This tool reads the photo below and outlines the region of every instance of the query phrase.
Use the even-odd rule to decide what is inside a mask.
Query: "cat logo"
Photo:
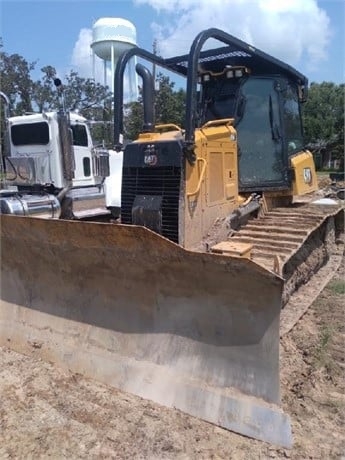
[[[152,166],[156,165],[158,160],[158,159],[157,155],[153,154],[146,154],[144,157],[144,161],[145,165]]]

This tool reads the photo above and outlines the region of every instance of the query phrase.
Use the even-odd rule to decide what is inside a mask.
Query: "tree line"
[[[48,65],[41,68],[41,79],[33,80],[31,76],[37,65],[37,62],[29,62],[23,57],[17,54],[7,54],[0,43],[0,90],[7,95],[10,101],[10,110],[11,116],[34,112],[51,111],[57,110],[60,106],[59,93],[55,87],[54,80],[58,77],[56,69],[52,66]],[[99,124],[93,124],[92,134],[96,142],[105,142],[109,147],[112,143],[112,136],[111,123],[113,119],[112,102],[112,94],[108,87],[96,82],[91,78],[80,77],[76,71],[71,70],[63,79],[65,107],[71,111],[76,111],[89,120],[103,122]],[[155,119],[157,123],[174,123],[180,126],[183,124],[183,117],[185,94],[184,90],[174,90],[174,82],[162,74],[158,73],[156,79],[158,89],[155,96]],[[137,101],[125,104],[124,129],[126,138],[132,140],[136,138],[142,127],[142,118],[143,112],[141,96]],[[4,127],[3,103],[1,108],[2,134]]]
[[[332,82],[323,82],[310,84],[307,101],[303,106],[303,118],[306,144],[318,157],[319,166],[325,166],[329,164],[329,158],[343,160],[344,152],[344,84],[336,84]],[[58,77],[56,69],[51,64],[41,68],[41,77],[34,81],[31,76],[38,62],[29,62],[23,57],[18,54],[9,54],[4,51],[0,42],[0,89],[9,97],[12,116],[34,111],[38,112],[56,110],[59,106],[59,95],[53,81]],[[66,108],[72,111],[77,111],[89,120],[96,120],[109,123],[94,124],[93,135],[96,142],[104,142],[110,146],[112,142],[112,134],[111,123],[113,118],[112,105],[112,96],[108,87],[96,82],[91,78],[80,77],[76,71],[71,70],[63,79],[65,103]],[[181,89],[175,89],[175,84],[165,75],[158,73],[156,77],[155,104],[155,120],[156,124],[172,123],[184,127],[185,90]],[[132,140],[136,138],[142,127],[142,118],[143,112],[141,95],[138,100],[125,105],[124,126],[124,134],[127,139]],[[1,108],[2,136],[4,123],[3,103]]]
[[[306,102],[303,106],[303,120],[306,144],[313,153],[317,160],[316,162],[318,167],[329,167],[331,160],[339,160],[341,169],[344,169],[344,105],[345,85],[331,82],[323,82],[321,83],[311,83],[308,92],[308,97]]]

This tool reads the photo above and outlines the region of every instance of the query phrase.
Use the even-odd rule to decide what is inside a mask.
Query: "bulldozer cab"
[[[209,29],[200,33],[195,39],[188,55],[162,59],[140,49],[132,50],[120,60],[115,80],[115,111],[115,139],[119,137],[122,126],[122,96],[121,91],[123,75],[122,68],[131,56],[137,55],[186,77],[186,121],[185,152],[188,160],[193,161],[193,144],[195,137],[195,131],[209,121],[233,118],[237,135],[238,149],[239,191],[244,192],[286,190],[291,189],[292,177],[290,159],[304,148],[300,106],[305,99],[307,83],[306,77],[288,65],[218,29]],[[217,39],[227,45],[223,47],[202,51],[203,44],[210,38]]]
[[[216,78],[206,81],[202,86],[200,118],[207,121],[215,118],[223,118],[234,117],[238,138],[239,186],[241,191],[251,191],[286,188],[290,188],[291,184],[289,161],[289,156],[303,149],[303,140],[297,88],[293,83],[279,75],[249,75],[235,78],[231,75],[237,72],[229,71],[230,78],[222,76],[220,81]],[[250,71],[245,68],[237,70],[239,74]],[[231,77],[234,81],[228,82]]]

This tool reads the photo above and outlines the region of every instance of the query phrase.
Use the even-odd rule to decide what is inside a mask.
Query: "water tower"
[[[114,75],[116,63],[120,55],[125,51],[137,46],[136,41],[136,29],[134,25],[127,20],[120,18],[107,17],[98,19],[94,24],[92,30],[92,40],[91,47],[93,54],[93,70],[95,78],[95,55],[103,60],[104,68],[104,85],[109,85],[114,94]],[[137,99],[138,93],[137,85],[138,79],[135,70],[136,59],[135,57],[128,62],[128,70],[129,92],[132,98]],[[107,69],[110,62],[111,69],[111,86],[107,82]]]

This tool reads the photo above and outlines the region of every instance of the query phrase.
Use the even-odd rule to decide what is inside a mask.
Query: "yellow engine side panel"
[[[308,151],[304,151],[291,158],[291,166],[294,170],[293,189],[292,188],[293,195],[303,195],[318,190],[318,186],[316,173],[315,166],[312,153]]]
[[[195,131],[195,146],[196,162],[192,166],[187,160],[185,175],[185,204],[184,209],[180,216],[180,235],[183,235],[182,241],[185,248],[195,247],[203,240],[217,219],[222,219],[228,216],[238,205],[238,182],[237,159],[237,137],[235,129],[231,124],[232,120],[218,120],[207,124]]]

